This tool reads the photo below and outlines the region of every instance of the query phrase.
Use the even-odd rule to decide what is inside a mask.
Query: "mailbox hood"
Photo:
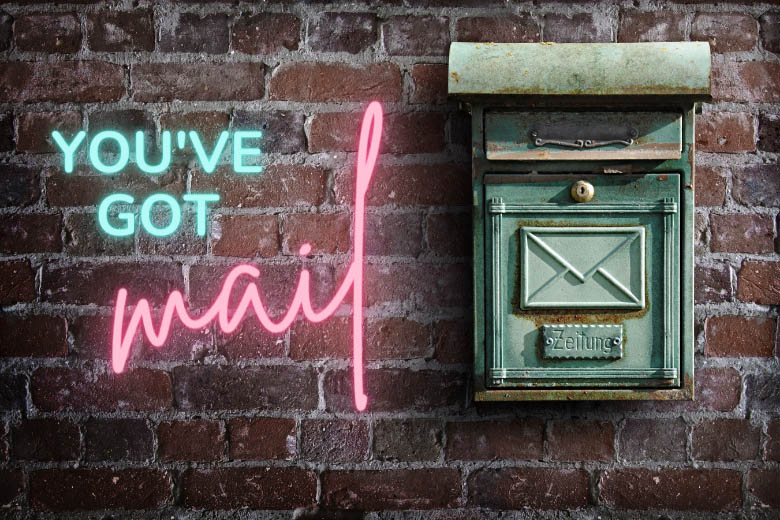
[[[582,96],[643,97],[650,96],[683,98],[689,101],[710,101],[710,48],[707,42],[594,43],[461,43],[451,43],[449,58],[448,90],[450,95],[462,98],[472,98],[482,96],[536,96],[543,97]]]

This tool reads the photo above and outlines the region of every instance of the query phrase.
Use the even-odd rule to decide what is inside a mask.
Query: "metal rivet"
[[[616,345],[616,346],[621,344],[622,340],[622,339],[618,337],[613,339],[613,344]]]
[[[553,338],[547,338],[545,342],[548,345],[552,345],[553,343]]]

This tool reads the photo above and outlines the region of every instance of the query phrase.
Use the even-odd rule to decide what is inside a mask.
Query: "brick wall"
[[[625,510],[652,510],[699,518],[700,511],[776,515],[780,504],[780,371],[777,320],[780,291],[778,223],[780,191],[780,11],[766,3],[582,2],[572,3],[434,0],[410,2],[211,4],[119,0],[65,4],[11,3],[0,6],[0,214],[0,498],[3,514],[20,518],[45,513],[101,511],[140,518],[142,510],[199,518],[194,510],[284,510],[302,513],[341,509],[378,512],[380,518],[408,518],[388,511],[459,509],[462,517],[487,516],[494,510],[566,510],[581,509],[593,516],[635,517]],[[710,40],[713,51],[713,100],[697,119],[696,402],[527,403],[475,406],[470,398],[469,121],[446,97],[446,58],[449,41],[589,41]],[[174,288],[184,291],[192,308],[208,305],[230,265],[249,259],[262,267],[263,291],[272,309],[284,307],[301,264],[311,268],[319,301],[331,294],[350,259],[352,184],[360,112],[374,98],[383,101],[387,115],[383,153],[369,193],[366,280],[366,375],[371,413],[356,414],[351,403],[348,308],[323,325],[299,321],[283,336],[267,335],[251,324],[232,335],[176,329],[169,344],[161,351],[137,341],[127,373],[114,375],[109,366],[111,304],[118,286],[158,303]],[[236,176],[225,165],[209,176],[180,154],[167,174],[152,177],[132,170],[115,176],[99,175],[81,160],[73,175],[65,176],[48,134],[53,128],[143,130],[155,141],[163,129],[194,128],[208,139],[226,127],[263,129],[267,166],[261,177]],[[108,192],[125,191],[139,198],[158,191],[179,194],[215,190],[222,196],[205,239],[196,238],[191,223],[169,240],[140,233],[127,239],[108,239],[96,228],[96,205]],[[314,237],[312,258],[302,261],[296,255],[301,240]]]

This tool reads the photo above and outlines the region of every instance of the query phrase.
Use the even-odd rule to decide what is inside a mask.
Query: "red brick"
[[[28,261],[21,260],[0,262],[0,305],[10,305],[19,302],[29,302],[34,300],[36,294],[35,285],[35,275]]]
[[[281,357],[285,356],[286,350],[284,335],[278,335],[269,333],[258,323],[253,320],[247,320],[235,331],[229,334],[217,332],[217,347],[219,354],[224,356],[229,360]]]
[[[247,508],[255,510],[278,509],[290,510],[314,504],[318,478],[314,472],[296,467],[233,467],[213,469],[188,469],[181,476],[181,495],[182,505],[188,508],[234,510],[240,508]]]
[[[389,63],[375,63],[359,66],[331,63],[303,62],[283,63],[274,71],[269,84],[269,97],[273,100],[287,100],[309,102],[342,101],[354,102],[378,100],[383,101],[400,101],[402,86],[400,70],[397,65]],[[354,88],[358,84],[362,88]]]
[[[712,357],[771,357],[775,346],[775,337],[777,326],[777,318],[771,318],[732,316],[717,316],[706,318],[706,334],[705,355]]]
[[[409,359],[430,358],[432,354],[430,326],[404,318],[384,318],[371,320],[366,324],[365,337],[365,356],[366,360]]]
[[[79,426],[68,420],[64,420],[44,418],[45,419],[28,419],[13,427],[11,431],[12,439],[12,457],[16,460],[45,461],[60,461],[75,460],[79,458],[80,448],[80,439]]]
[[[248,54],[270,54],[285,49],[293,51],[298,49],[300,38],[300,20],[292,14],[274,13],[261,13],[253,16],[243,16],[234,22],[232,30],[232,45],[234,50]]]
[[[121,509],[154,509],[172,503],[172,476],[166,471],[141,468],[135,469],[84,468],[80,469],[47,469],[31,472],[30,477],[30,503],[35,511],[79,511]]]
[[[306,138],[304,132],[305,114],[295,111],[275,111],[265,110],[260,112],[239,110],[233,112],[233,129],[261,130],[263,134],[260,146],[263,153],[279,153],[290,154],[305,151],[306,147]]]
[[[762,62],[727,62],[713,66],[712,74],[712,96],[715,101],[730,101],[765,102],[770,103],[780,101],[780,63]]]
[[[414,64],[410,73],[411,81],[410,103],[415,104],[442,104],[447,102],[447,76],[448,68],[446,64]]]
[[[260,99],[264,96],[264,84],[265,66],[260,63],[145,63],[133,66],[131,73],[131,80],[133,87],[133,100],[141,102],[159,102],[179,100],[184,101],[248,101]]]
[[[136,461],[150,461],[153,454],[152,432],[145,419],[90,419],[85,426],[85,459],[90,462],[131,460]]]
[[[730,301],[733,297],[734,289],[732,281],[731,269],[729,265],[724,263],[717,263],[710,266],[704,266],[696,265],[694,275],[695,288],[694,295],[696,303],[712,303]]]
[[[681,41],[685,40],[685,30],[686,22],[684,13],[664,10],[643,12],[625,11],[621,12],[618,34],[618,42],[650,42],[657,41],[662,42]]]
[[[713,419],[703,421],[694,427],[692,438],[692,454],[694,459],[700,460],[729,462],[743,460],[753,460],[757,458],[761,433],[759,429],[751,426],[749,420],[735,419]]]
[[[748,374],[745,379],[747,406],[747,410],[762,411],[775,411],[780,409],[780,374],[771,371],[752,374]]]
[[[733,153],[752,152],[756,150],[756,130],[755,117],[747,113],[708,113],[697,116],[696,121],[696,145],[697,151],[723,153]]]
[[[758,25],[755,19],[749,14],[731,13],[697,13],[693,20],[691,30],[691,40],[702,41],[709,41],[713,53],[719,53],[741,51],[749,51],[755,48],[758,38]]]
[[[207,251],[207,241],[206,236],[197,236],[196,231],[196,218],[194,212],[194,204],[184,204],[180,227],[170,235],[163,237],[156,237],[143,230],[138,229],[138,251],[141,255],[188,256],[205,256]],[[151,219],[155,226],[161,228],[167,225],[171,220],[171,214],[168,208],[162,204],[153,208],[151,212]],[[210,214],[206,218],[208,235],[212,218]]]
[[[19,411],[26,410],[27,388],[27,377],[23,374],[17,374],[6,372],[0,380],[0,410],[7,411]]]
[[[725,412],[732,411],[739,405],[742,391],[742,380],[738,372],[733,368],[707,368],[697,369],[695,380],[695,400],[694,405],[699,408]]]
[[[36,253],[55,253],[62,251],[62,241],[61,237],[62,225],[62,216],[58,214],[41,214],[37,213],[27,214],[16,213],[4,215],[3,220],[3,225],[0,229],[0,253],[13,254]]]
[[[22,492],[24,487],[24,481],[23,472],[18,469],[0,469],[0,506],[6,507],[12,504]]]
[[[326,176],[321,168],[305,165],[271,165],[263,171],[261,175],[237,175],[226,169],[219,169],[209,176],[197,171],[192,180],[192,192],[218,191],[221,200],[214,206],[247,207],[281,207],[300,206],[307,207],[320,205],[324,201]]]
[[[732,195],[738,203],[748,206],[752,205],[775,207],[780,206],[780,165],[774,164],[760,164],[746,167],[738,170],[734,173]]]
[[[368,455],[369,441],[368,425],[365,421],[333,419],[335,420],[303,420],[301,428],[301,455],[304,460],[319,462],[341,463],[348,462],[360,462],[366,460]]]
[[[128,305],[133,305],[139,298],[147,298],[153,305],[157,304],[162,305],[173,290],[182,290],[184,285],[180,265],[172,263],[117,263],[109,264],[71,263],[63,265],[47,265],[42,275],[41,291],[44,299],[49,302],[112,305],[115,301],[118,289],[123,288],[128,289]]]
[[[759,150],[771,152],[780,152],[780,116],[772,114],[760,114],[759,119],[758,144],[757,145]]]
[[[767,305],[776,305],[780,304],[780,262],[773,262],[751,261],[746,260],[742,264],[742,266],[738,274],[738,291],[737,293],[739,300]]]
[[[648,460],[682,462],[686,461],[687,428],[683,419],[628,419],[624,425],[619,437],[620,447],[620,457],[625,460],[641,462]]]
[[[325,52],[345,52],[353,54],[359,53],[372,46],[376,42],[377,26],[376,15],[372,13],[354,13],[326,12],[315,15],[309,22],[307,28],[307,43],[309,48],[314,51]]]
[[[525,418],[512,421],[503,422],[487,421],[449,422],[446,427],[447,435],[446,460],[492,460],[496,459],[521,460],[541,460],[543,455],[543,446],[544,424],[542,420],[533,418]]]
[[[770,461],[780,461],[780,419],[771,419],[767,428],[767,440],[765,446],[765,450],[764,459]]]
[[[14,119],[13,114],[7,113],[0,116],[0,151],[12,151],[14,148],[14,142],[15,138],[14,133]],[[2,23],[0,20],[0,28]]]
[[[775,509],[780,509],[780,495],[777,491],[780,487],[780,471],[773,470],[750,469],[748,476],[748,490],[758,502],[761,507],[767,507]]]
[[[399,255],[416,257],[421,253],[423,237],[420,215],[413,213],[394,213],[392,214],[367,214],[366,219],[366,226],[364,247],[366,255],[394,256]]]
[[[327,509],[355,509],[365,511],[449,508],[457,505],[461,492],[460,472],[456,469],[442,468],[433,469],[402,469],[382,470],[328,471],[322,475],[322,502]]]
[[[296,423],[294,419],[271,418],[239,418],[230,419],[229,428],[229,455],[231,460],[290,460],[294,458],[297,450],[296,429]]]
[[[292,327],[290,339],[290,357],[295,360],[316,359],[345,359],[352,356],[352,322],[350,318],[332,317],[324,322],[315,324],[305,320],[298,320]]]
[[[374,457],[380,460],[403,462],[420,461],[436,461],[440,459],[443,447],[443,437],[440,421],[423,419],[408,419],[404,420],[380,420],[374,424],[373,451]]]
[[[230,120],[230,116],[228,113],[216,111],[198,111],[196,112],[168,112],[160,116],[160,126],[162,130],[170,130],[172,133],[179,130],[193,130],[197,132],[205,144],[206,143],[216,142],[221,132],[227,130]],[[173,152],[179,152],[175,148]],[[190,157],[194,157],[193,153]]]
[[[547,453],[552,459],[562,461],[576,461],[587,460],[610,461],[615,458],[614,447],[615,430],[612,423],[580,420],[560,420],[551,422],[547,434]]]
[[[575,42],[579,43],[600,42],[612,42],[611,28],[607,25],[603,23],[599,23],[593,15],[589,13],[580,13],[569,16],[562,14],[551,13],[544,16],[544,30],[543,37],[545,41],[562,43]]]
[[[211,225],[212,235],[212,251],[213,255],[250,258],[257,256],[266,258],[276,256],[279,251],[279,241],[278,218],[273,215],[217,215]]]
[[[16,147],[17,151],[31,153],[61,153],[60,147],[56,146],[50,134],[55,130],[60,131],[69,142],[82,126],[80,113],[76,111],[68,111],[66,112],[26,112],[17,116],[17,134]]]
[[[50,14],[34,14],[18,16],[14,24],[14,32],[16,47],[23,51],[34,51],[50,53],[76,53],[81,46],[81,27],[78,17],[71,13],[52,13]]]
[[[741,474],[736,471],[721,469],[663,469],[655,471],[639,468],[607,470],[601,474],[599,500],[606,505],[619,509],[637,509],[694,510],[707,511],[736,510],[741,507]]]
[[[40,101],[63,102],[106,102],[117,101],[125,95],[124,71],[120,65],[102,62],[78,61],[60,62],[8,62],[0,64],[0,102],[31,102]]]
[[[434,55],[441,56],[447,55],[449,48],[449,22],[447,17],[423,16],[394,16],[388,18],[382,25],[382,36],[384,48],[389,55],[401,55],[424,56]]]
[[[33,406],[43,411],[61,411],[65,410],[84,411],[157,411],[170,409],[172,404],[172,384],[168,373],[150,369],[138,368],[121,373],[89,374],[76,369],[56,368],[38,368],[32,375],[30,384]]]
[[[769,253],[774,252],[774,222],[772,216],[760,215],[728,214],[710,214],[711,230],[711,248],[713,252]]]
[[[370,264],[365,266],[365,303],[369,306],[390,302],[416,302],[427,305],[434,305],[443,307],[466,306],[470,298],[471,282],[466,264],[407,264],[385,265]]]
[[[62,357],[67,355],[67,324],[65,318],[52,316],[38,315],[16,316],[6,314],[0,316],[0,357],[27,357],[31,358],[52,357]]]
[[[726,193],[726,179],[727,171],[725,168],[706,166],[696,166],[695,203],[696,206],[720,206],[724,205]]]
[[[380,147],[380,153],[430,153],[442,151],[445,145],[444,135],[446,122],[444,114],[435,112],[414,112],[412,113],[393,113],[385,115],[384,130]],[[321,113],[314,116],[311,125],[309,144],[309,152],[336,151],[357,151],[361,114],[355,113]]]
[[[127,12],[110,10],[87,14],[87,29],[88,33],[87,44],[91,50],[101,52],[146,51],[153,51],[155,47],[155,32],[152,10],[135,9]]]
[[[135,251],[135,236],[115,237],[107,234],[100,228],[97,213],[69,213],[65,221],[65,252],[71,256],[109,256],[132,255]],[[118,208],[109,213],[113,218],[120,208]]]
[[[294,366],[283,366],[248,368],[209,366],[199,366],[195,367],[181,366],[173,369],[174,387],[174,395],[177,408],[184,410],[234,410],[267,409],[310,410],[317,409],[317,375],[313,369]]]
[[[435,255],[446,256],[465,257],[471,255],[472,241],[468,232],[471,227],[471,215],[466,213],[458,214],[430,214],[427,218],[427,225],[428,247]]]
[[[364,378],[368,400],[368,409],[373,412],[396,411],[421,411],[462,406],[465,402],[466,380],[464,374],[429,370],[416,371],[405,369],[366,369]],[[352,370],[335,370],[326,374],[323,385],[327,411],[354,412],[352,377]]]
[[[539,25],[527,14],[507,15],[499,17],[490,17],[482,16],[466,17],[458,19],[456,26],[457,41],[466,42],[522,43],[535,42],[540,40],[540,32]]]
[[[228,52],[229,42],[228,17],[224,14],[210,14],[201,16],[195,13],[179,13],[162,25],[160,33],[159,50],[163,52],[177,52],[207,54],[222,54]]]
[[[587,506],[589,501],[589,480],[587,472],[581,469],[561,469],[522,467],[518,468],[509,467],[496,469],[479,469],[468,476],[468,501],[470,505],[495,509],[513,509],[528,508],[549,510],[554,509],[575,509]]]
[[[195,420],[164,422],[157,425],[157,437],[158,441],[157,456],[163,461],[212,461],[224,459],[226,439],[224,423],[219,421],[196,419]]]
[[[12,34],[13,30],[13,17],[6,13],[2,13],[0,16],[0,51],[5,51],[9,49],[11,45]]]
[[[471,363],[473,356],[472,352],[473,348],[471,341],[472,337],[472,326],[464,319],[458,319],[456,320],[443,320],[435,322],[433,328],[434,358],[441,363],[465,364]]]
[[[39,199],[41,194],[40,183],[40,176],[37,168],[29,168],[25,166],[7,164],[0,166],[0,207],[27,206],[35,204]]]
[[[300,248],[304,243],[310,243],[313,255],[343,253],[351,251],[350,228],[352,218],[348,212],[322,214],[316,213],[288,214],[283,216],[281,233],[282,239],[282,249],[284,254],[297,255]]]
[[[759,19],[761,37],[764,49],[774,53],[780,53],[780,28],[780,13],[770,11],[763,14]]]
[[[470,175],[467,167],[457,164],[421,165],[385,165],[379,164],[376,169],[367,193],[366,200],[367,205],[374,206],[396,205],[401,206],[447,206],[468,204],[470,199]],[[342,204],[354,204],[354,169],[341,170],[337,175],[334,189],[336,202]]]

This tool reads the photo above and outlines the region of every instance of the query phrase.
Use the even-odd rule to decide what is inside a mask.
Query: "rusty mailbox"
[[[697,102],[710,100],[710,45],[700,42],[612,44],[525,44],[453,43],[450,49],[448,85],[449,95],[461,101],[472,117],[475,397],[477,401],[600,399],[692,399],[693,391],[694,116]]]

